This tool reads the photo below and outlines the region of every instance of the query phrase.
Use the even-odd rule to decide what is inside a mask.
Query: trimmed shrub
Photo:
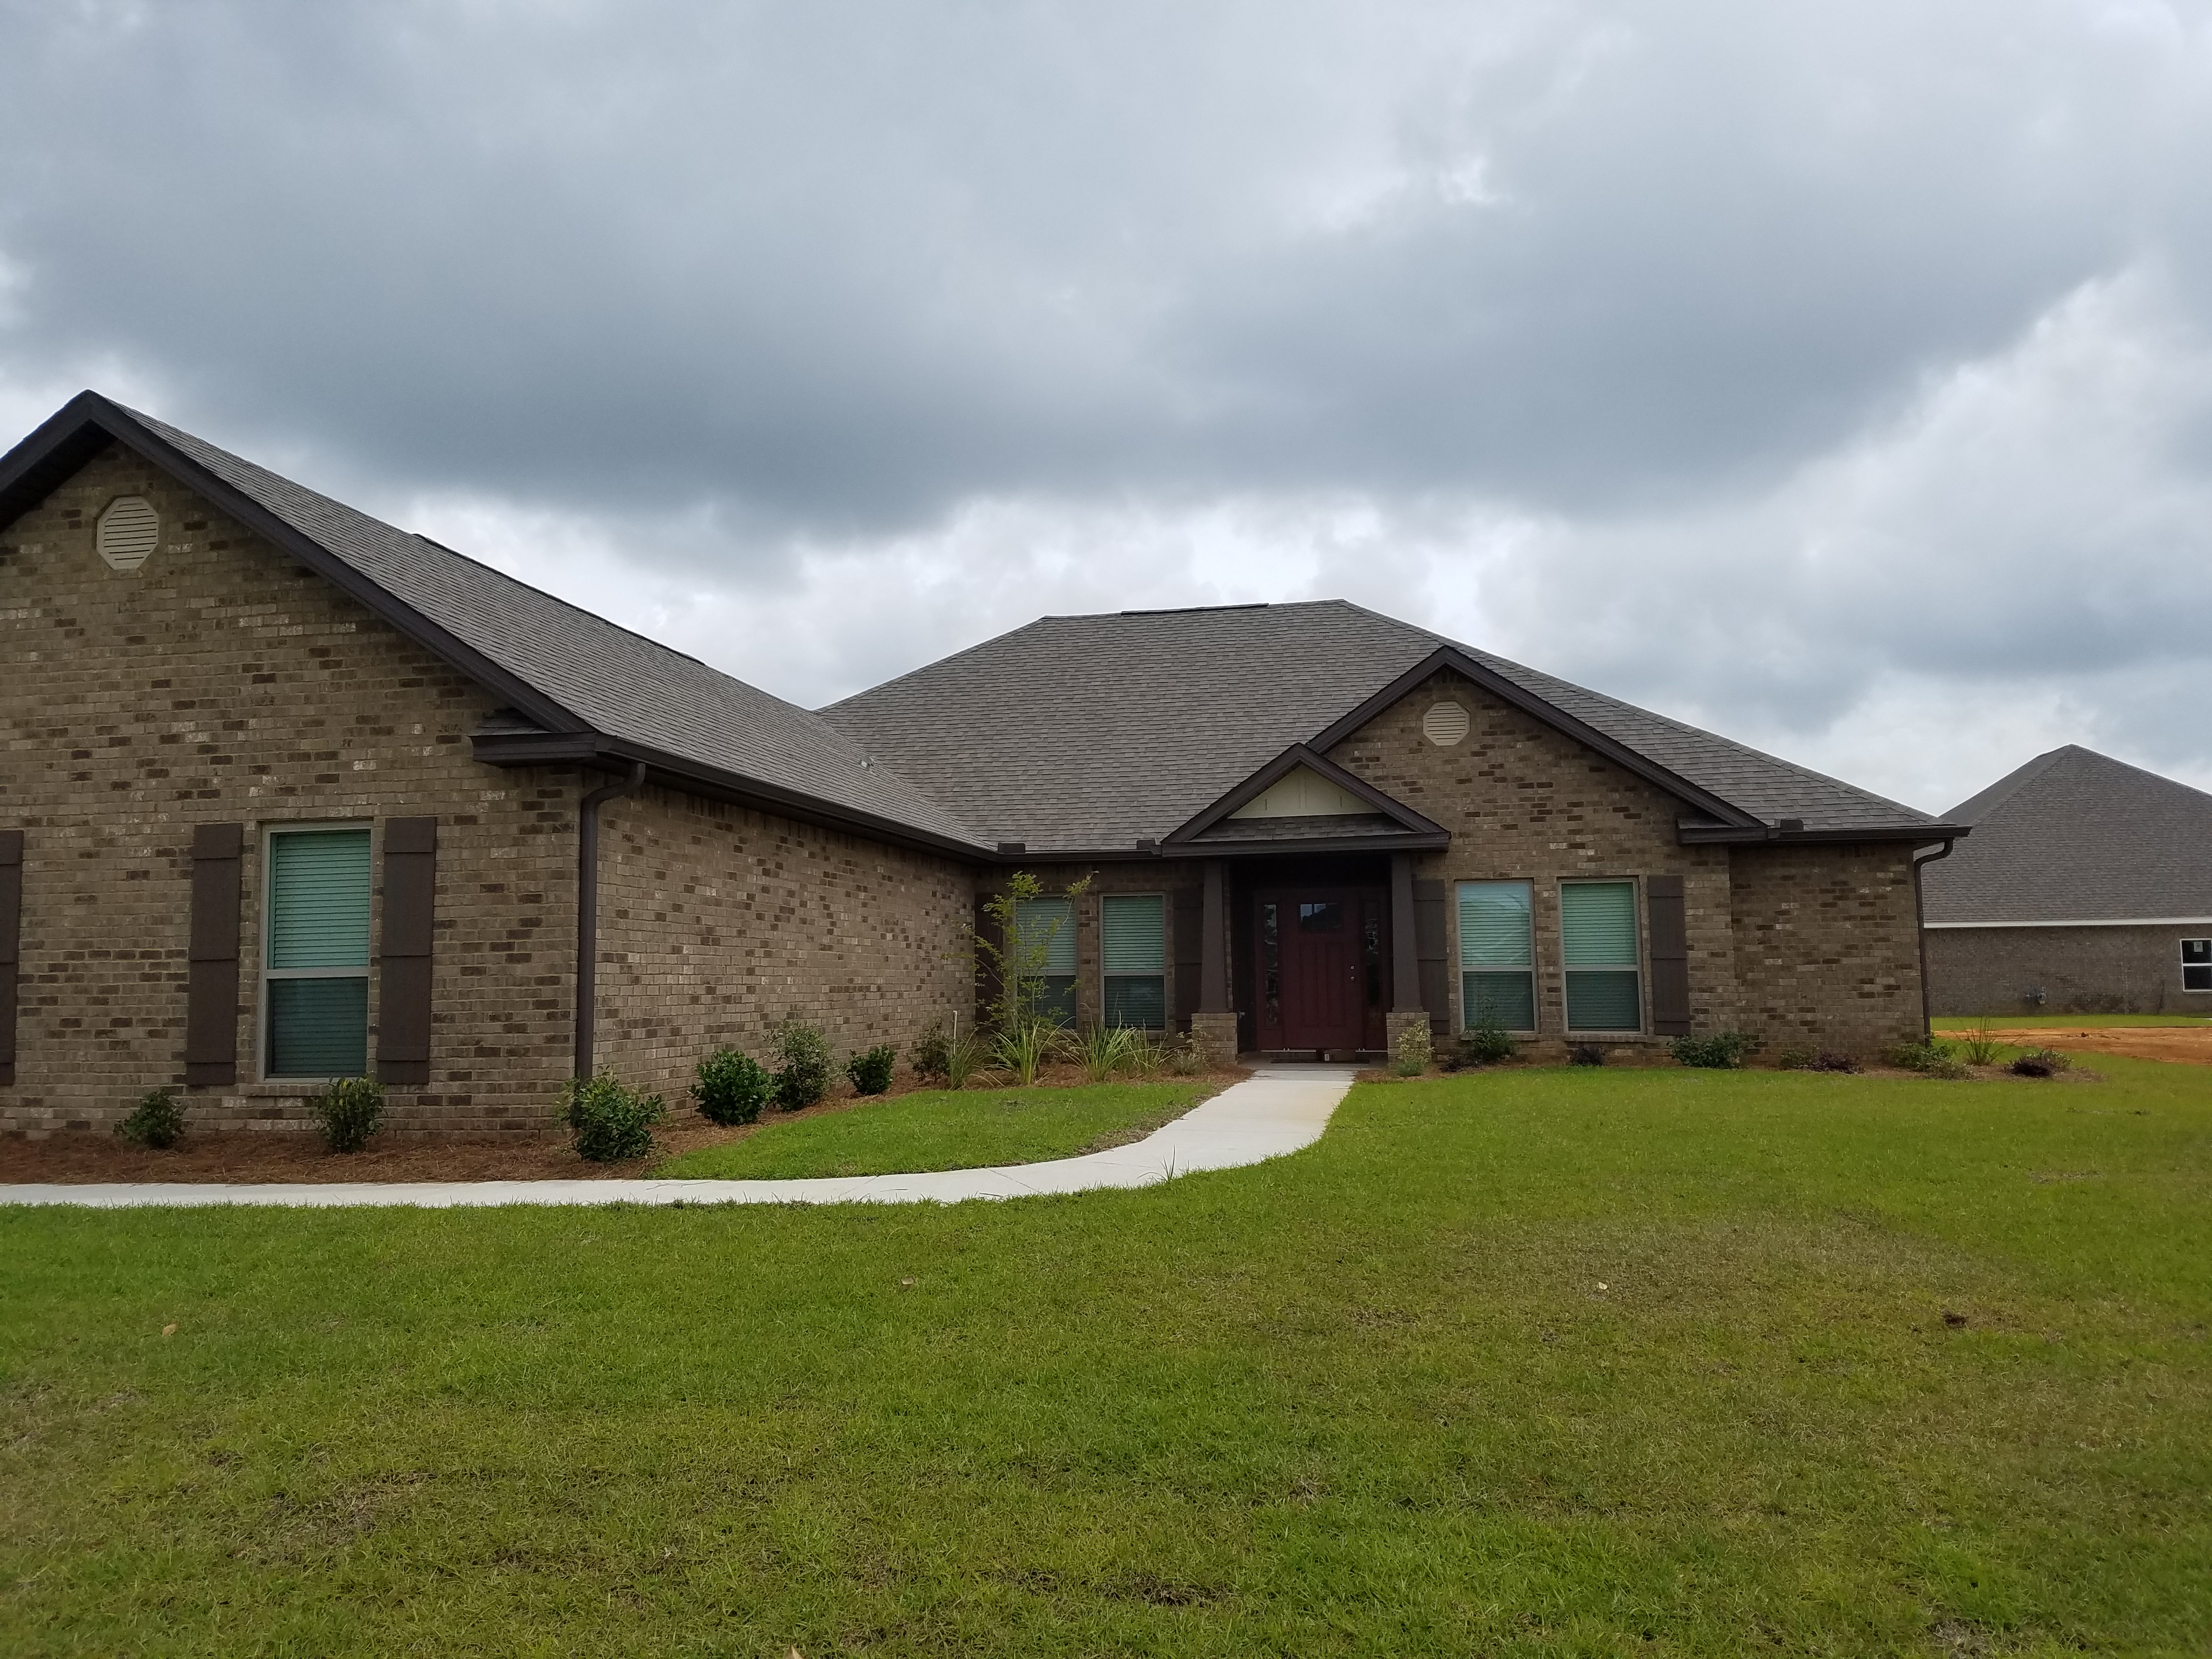
[[[591,1162],[612,1163],[643,1157],[653,1149],[653,1127],[667,1115],[662,1098],[623,1085],[610,1073],[603,1072],[588,1080],[572,1079],[563,1089],[564,1112],[578,1154]]]
[[[1856,1057],[1847,1053],[1824,1050],[1813,1054],[1806,1064],[1805,1069],[1822,1073],[1848,1074],[1858,1074],[1863,1069]]]
[[[775,1086],[770,1074],[750,1057],[733,1048],[723,1048],[699,1063],[690,1096],[701,1115],[715,1124],[728,1127],[748,1124],[757,1121]]]
[[[2033,1078],[2048,1078],[2070,1067],[2070,1058],[2063,1053],[2045,1048],[2025,1052],[2012,1061],[2008,1068],[2013,1074]]]
[[[847,1062],[846,1073],[856,1093],[862,1096],[878,1096],[884,1093],[891,1084],[897,1051],[892,1045],[884,1044],[850,1057]]]
[[[380,1128],[384,1103],[383,1088],[378,1082],[368,1078],[333,1079],[325,1090],[308,1102],[311,1115],[331,1151],[349,1154],[360,1151]]]
[[[798,1111],[817,1103],[826,1094],[832,1077],[832,1059],[827,1041],[818,1028],[790,1017],[776,1028],[773,1041],[781,1064],[775,1077],[774,1097],[778,1107],[786,1111]]]
[[[1926,1075],[1955,1080],[1971,1076],[1967,1067],[1958,1060],[1949,1044],[1929,1038],[1917,1042],[1893,1045],[1884,1056],[1891,1064]]]
[[[173,1146],[183,1133],[185,1116],[173,1088],[164,1086],[143,1095],[131,1113],[116,1126],[116,1133],[136,1144],[150,1149],[165,1150]]]
[[[912,1058],[913,1068],[917,1077],[926,1081],[944,1081],[950,1072],[951,1039],[942,1019],[932,1023],[916,1043]]]
[[[1777,1058],[1778,1069],[1791,1071],[1813,1070],[1818,1056],[1814,1049],[1800,1046],[1793,1046],[1782,1048]]]
[[[1741,1033],[1726,1031],[1705,1036],[1685,1036],[1674,1040],[1669,1049],[1676,1062],[1689,1067],[1718,1069],[1741,1069],[1746,1055],[1755,1045],[1753,1038]]]
[[[1595,1044],[1577,1044],[1571,1047],[1569,1052],[1569,1065],[1575,1066],[1597,1067],[1605,1065],[1605,1052],[1601,1046]]]
[[[1510,1060],[1517,1053],[1517,1042],[1500,1025],[1486,1022],[1464,1030],[1442,1061],[1445,1070],[1454,1072]]]

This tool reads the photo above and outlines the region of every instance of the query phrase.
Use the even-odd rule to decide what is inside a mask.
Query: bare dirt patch
[[[0,1136],[0,1183],[192,1182],[207,1183],[386,1182],[629,1179],[643,1176],[672,1156],[740,1140],[776,1124],[853,1109],[884,1098],[842,1092],[799,1113],[769,1110],[757,1124],[729,1127],[708,1123],[683,1099],[670,1101],[670,1118],[655,1130],[656,1150],[646,1158],[617,1164],[595,1164],[578,1157],[566,1133],[553,1129],[495,1134],[381,1133],[356,1154],[334,1154],[312,1128],[196,1133],[190,1127],[178,1146],[161,1152],[140,1147],[105,1129],[64,1131],[36,1139],[16,1134]],[[1055,1066],[1040,1075],[1039,1087],[1076,1087],[1085,1081],[1078,1069]],[[1210,1093],[1249,1074],[1241,1069],[1175,1080],[1213,1085]],[[902,1073],[890,1095],[910,1093],[923,1085]]]
[[[2100,1053],[2148,1060],[2212,1066],[2212,1026],[2202,1027],[1992,1028],[1990,1035],[2000,1042],[2025,1048],[2047,1047],[2067,1053]],[[1948,1032],[1940,1035],[1955,1042],[1960,1033]]]

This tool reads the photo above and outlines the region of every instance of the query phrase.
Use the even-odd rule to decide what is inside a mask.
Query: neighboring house
[[[150,1086],[184,1085],[209,1125],[291,1119],[318,1079],[367,1070],[386,1082],[398,1127],[542,1126],[563,1078],[599,1066],[678,1099],[700,1054],[722,1042],[753,1046],[786,1014],[821,1023],[841,1048],[911,1041],[935,1018],[976,1012],[968,929],[1013,870],[1091,885],[1024,919],[1049,938],[1048,993],[1071,1018],[1191,1031],[1216,1051],[1375,1052],[1401,1031],[1495,1021],[1555,1054],[1569,1041],[1644,1052],[1694,1029],[1864,1051],[1922,1029],[1914,855],[1956,830],[1832,779],[1340,601],[1045,619],[812,714],[88,392],[0,460],[0,1127],[106,1124]]]
[[[1974,832],[1925,872],[1926,956],[1932,1010],[1939,1014],[2198,1012],[2212,1018],[2212,795],[2071,744],[2036,757],[1946,815]]]

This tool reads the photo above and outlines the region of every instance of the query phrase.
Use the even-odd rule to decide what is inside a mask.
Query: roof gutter
[[[1916,935],[1920,976],[1923,1040],[1932,1037],[1931,1006],[1927,961],[1926,930],[1922,872],[1924,866],[1950,856],[1954,848],[1956,836],[1945,838],[1938,849],[1931,853],[1916,854],[1912,860],[1913,891],[1916,912]]]
[[[1802,821],[1785,819],[1778,823],[1741,828],[1694,820],[1678,821],[1677,839],[1681,845],[1839,844],[1908,842],[1923,845],[1938,836],[1948,843],[1969,834],[1971,826],[1939,823],[1878,825],[1853,829],[1825,829],[1814,830],[1787,827]]]

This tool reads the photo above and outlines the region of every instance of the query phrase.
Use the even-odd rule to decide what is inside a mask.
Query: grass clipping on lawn
[[[2202,1652],[2212,1616],[2212,1069],[2118,1060],[2094,1085],[1617,1068],[1511,1069],[1355,1090],[1319,1144],[1297,1155],[1139,1190],[961,1205],[473,1210],[0,1210],[0,1650],[10,1653],[1085,1656]]]
[[[843,1110],[781,1123],[770,1120],[744,1139],[685,1153],[658,1167],[653,1175],[670,1178],[770,1179],[867,1176],[1021,1164],[1070,1157],[1136,1139],[1182,1114],[1217,1086],[1192,1083],[1094,1085],[1077,1087],[920,1091],[863,1102]]]

